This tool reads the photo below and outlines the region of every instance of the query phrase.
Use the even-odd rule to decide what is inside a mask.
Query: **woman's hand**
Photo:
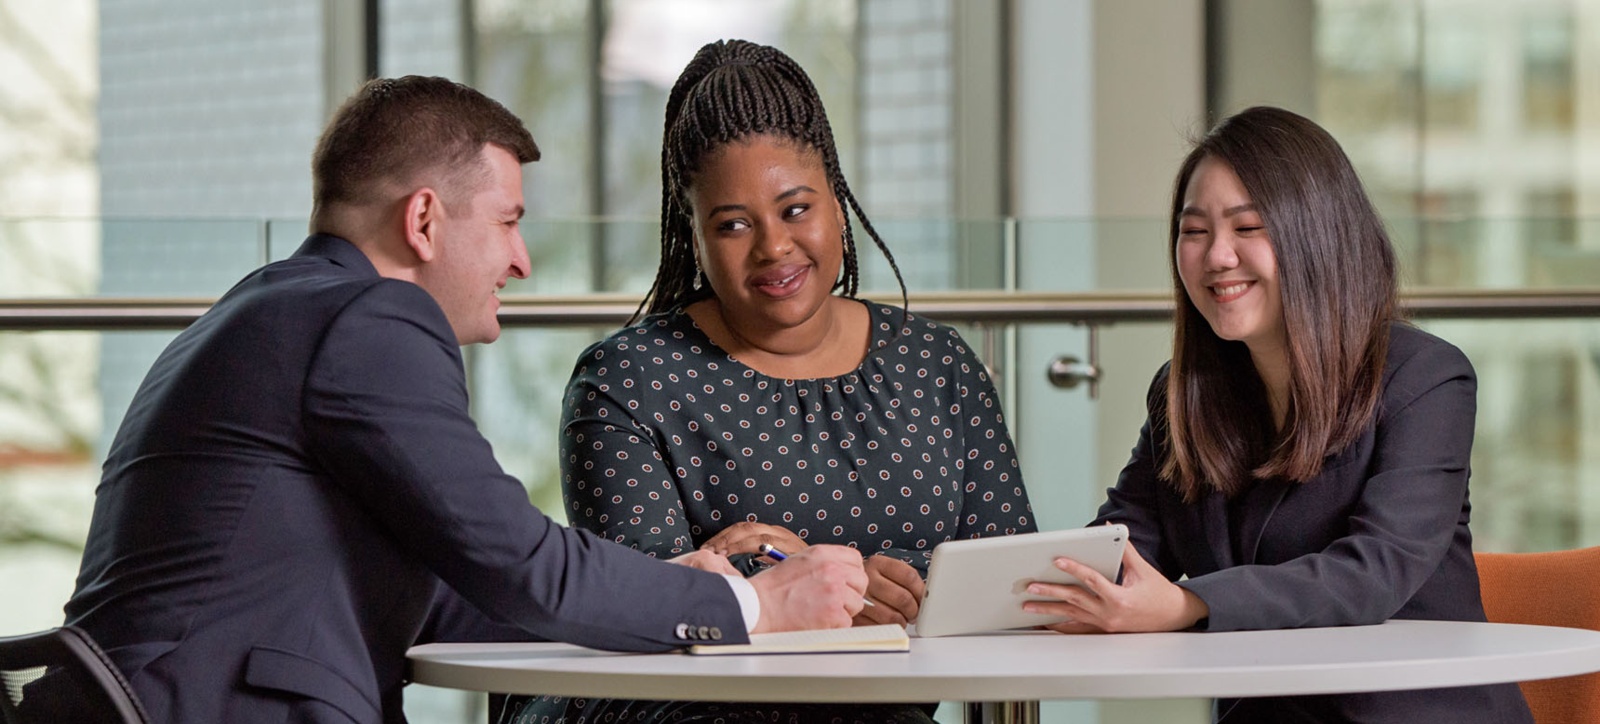
[[[795,534],[787,529],[777,526],[751,522],[739,522],[720,531],[700,545],[700,550],[709,551],[725,556],[742,553],[759,553],[759,547],[763,544],[769,544],[785,554],[792,554],[806,548],[807,544]]]
[[[894,623],[903,626],[915,621],[925,589],[925,583],[915,568],[901,560],[882,555],[874,555],[865,559],[864,567],[868,576],[867,598],[875,605],[865,607],[852,619],[855,626]]]
[[[742,575],[734,568],[726,556],[703,550],[696,550],[667,560],[668,562],[714,573],[738,576]]]
[[[1083,582],[1083,586],[1033,582],[1028,589],[1029,593],[1054,598],[1060,601],[1032,601],[1024,604],[1024,611],[1067,617],[1069,621],[1046,627],[1064,633],[1129,632],[1157,632],[1187,629],[1210,614],[1207,605],[1195,594],[1172,583],[1145,561],[1131,543],[1124,548],[1122,584],[1113,583],[1091,568],[1067,558],[1059,558],[1054,562],[1058,568]]]

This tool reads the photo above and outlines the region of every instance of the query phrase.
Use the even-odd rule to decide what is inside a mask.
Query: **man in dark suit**
[[[511,277],[526,278],[530,264],[517,224],[523,212],[521,171],[540,154],[522,123],[499,103],[442,78],[371,81],[337,112],[315,150],[312,234],[292,258],[262,268],[244,278],[163,352],[138,391],[108,454],[76,591],[66,607],[67,622],[84,628],[105,648],[157,722],[401,722],[405,649],[423,639],[430,611],[451,611],[426,629],[446,635],[513,626],[526,634],[601,648],[652,652],[691,643],[746,641],[750,631],[849,626],[867,584],[858,553],[842,547],[815,546],[745,583],[726,563],[726,559],[699,553],[672,565],[558,525],[531,506],[521,485],[502,471],[470,417],[460,345],[493,341],[499,335],[497,290]]]

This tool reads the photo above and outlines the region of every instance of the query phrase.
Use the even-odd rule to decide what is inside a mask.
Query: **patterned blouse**
[[[945,540],[1030,532],[1036,528],[997,395],[985,369],[955,330],[887,306],[866,303],[872,320],[870,352],[856,371],[837,377],[797,380],[772,378],[742,364],[715,345],[682,308],[646,318],[589,348],[579,359],[565,395],[561,447],[563,490],[572,524],[655,556],[670,557],[689,551],[734,522],[751,521],[785,527],[810,544],[835,543],[901,559],[925,573],[933,547]],[[733,562],[748,573],[755,567],[749,556],[737,556]]]

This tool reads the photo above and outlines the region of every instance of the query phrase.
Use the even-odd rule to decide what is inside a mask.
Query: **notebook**
[[[1052,624],[1062,619],[1023,611],[1023,602],[1039,598],[1026,593],[1027,584],[1034,580],[1078,584],[1077,580],[1054,567],[1055,557],[1069,557],[1089,566],[1108,579],[1116,581],[1128,532],[1123,524],[1076,529],[944,542],[934,549],[916,627],[918,637],[932,637]]]
[[[909,652],[909,638],[904,628],[894,623],[836,629],[806,630],[752,635],[748,644],[713,645],[699,644],[688,647],[687,653],[698,655],[888,652]]]

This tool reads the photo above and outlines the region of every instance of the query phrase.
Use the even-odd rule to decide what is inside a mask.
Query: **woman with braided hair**
[[[747,576],[765,565],[762,543],[787,553],[820,543],[850,544],[865,555],[869,600],[856,623],[911,623],[917,616],[929,554],[943,540],[1034,531],[1035,525],[994,387],[976,356],[955,331],[895,307],[858,299],[857,247],[847,210],[894,267],[893,258],[857,203],[843,176],[826,112],[810,79],[792,59],[773,48],[733,39],[705,45],[677,80],[667,102],[662,157],[661,261],[654,284],[632,323],[586,351],[577,363],[564,400],[561,455],[564,494],[572,524],[662,558],[708,550]],[[668,703],[548,699],[534,700],[524,721],[582,722],[617,714],[616,721],[926,722],[932,706]]]

